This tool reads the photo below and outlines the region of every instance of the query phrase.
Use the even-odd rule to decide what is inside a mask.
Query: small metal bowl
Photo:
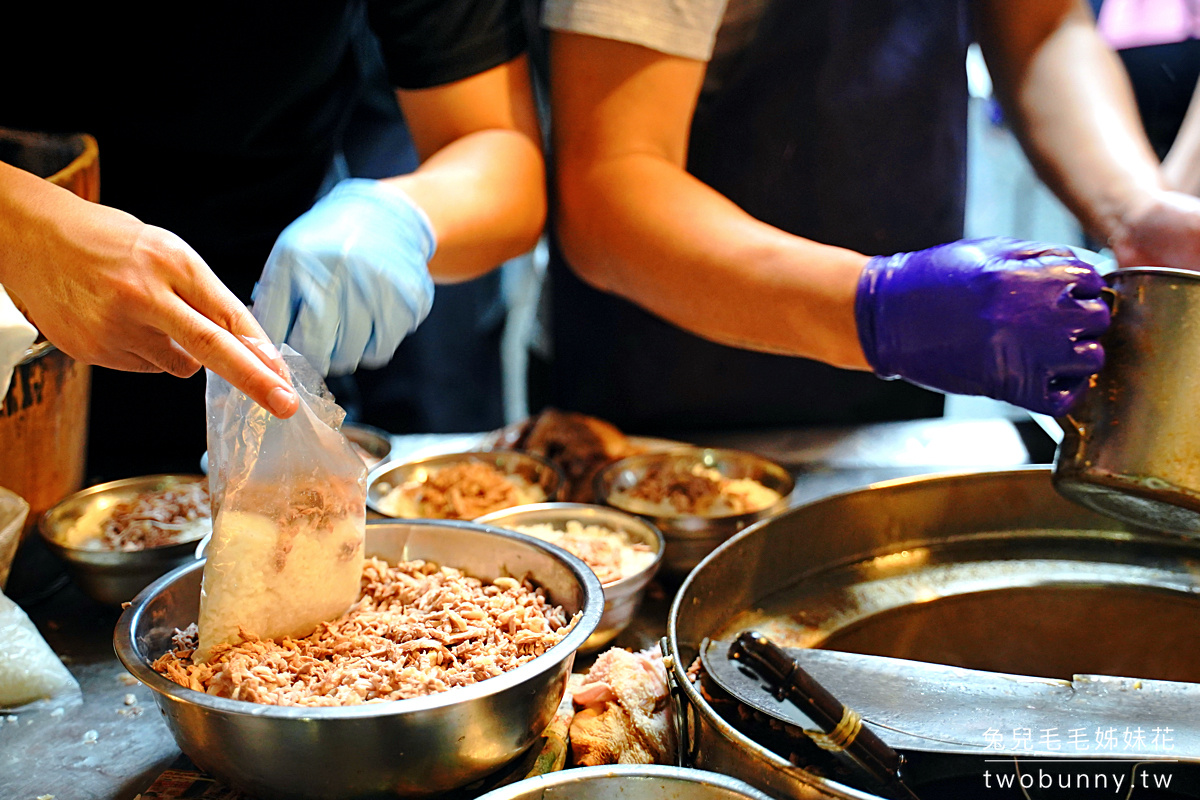
[[[200,475],[172,475],[162,474],[123,479],[93,486],[70,495],[48,510],[39,518],[37,526],[49,549],[65,563],[69,574],[86,594],[102,604],[119,605],[130,600],[154,580],[177,567],[194,561],[197,542],[207,533],[208,528],[194,536],[166,546],[134,551],[119,551],[80,547],[71,542],[72,528],[84,514],[130,500],[140,494],[156,490],[166,481],[172,480],[180,483],[207,483],[207,478]]]
[[[588,504],[560,502],[525,505],[490,513],[477,518],[476,522],[511,529],[523,526],[546,524],[563,531],[566,523],[573,520],[585,525],[596,525],[624,533],[631,542],[649,545],[655,555],[653,561],[641,571],[603,585],[605,603],[603,615],[596,630],[581,648],[581,652],[594,652],[605,646],[631,623],[642,602],[647,586],[660,567],[665,547],[665,539],[657,528],[641,518],[613,508]]]
[[[172,634],[197,620],[203,561],[171,572],[140,593],[116,624],[115,649],[124,666],[152,691],[176,742],[197,766],[248,795],[265,800],[353,800],[380,797],[424,797],[465,786],[508,764],[536,741],[552,717],[564,693],[577,648],[589,637],[602,615],[603,595],[598,579],[582,561],[535,538],[470,522],[380,520],[367,523],[365,553],[392,562],[421,559],[455,567],[484,581],[503,576],[527,577],[545,590],[550,600],[581,616],[566,637],[546,653],[510,671],[478,683],[419,698],[341,707],[283,707],[222,698],[183,688],[151,669],[152,662],[172,647]]]
[[[356,451],[361,449],[360,455],[367,454],[371,460],[364,459],[369,469],[374,469],[377,465],[388,462],[392,449],[391,438],[385,431],[368,425],[355,423],[342,425],[341,431],[352,444],[356,446]]]
[[[481,796],[477,800],[608,800],[619,797],[623,800],[770,800],[768,795],[741,781],[718,773],[672,766],[650,765],[620,765],[577,768],[527,779],[499,788]]]
[[[754,454],[736,450],[694,447],[677,447],[662,451],[639,454],[622,459],[603,468],[595,477],[595,492],[598,502],[647,518],[661,530],[666,540],[663,570],[669,574],[680,575],[691,570],[710,552],[730,537],[751,524],[778,514],[788,508],[790,495],[795,487],[794,479],[788,471],[774,462]],[[669,468],[685,472],[697,465],[715,469],[727,478],[751,478],[780,494],[779,501],[757,511],[723,516],[704,516],[692,514],[643,514],[633,509],[622,507],[614,494],[637,485],[652,468]]]
[[[382,499],[395,487],[413,480],[424,481],[432,471],[466,461],[472,460],[484,462],[494,466],[506,474],[519,476],[532,486],[539,486],[545,495],[545,501],[554,501],[565,482],[565,476],[555,464],[538,456],[509,450],[491,450],[437,455],[399,463],[394,462],[380,465],[369,472],[367,484],[367,505],[370,510],[387,518],[394,517],[380,506]]]

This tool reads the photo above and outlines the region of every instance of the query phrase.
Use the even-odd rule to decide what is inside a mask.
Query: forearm
[[[76,204],[87,202],[66,191],[26,171],[0,162],[0,284],[4,284],[11,292],[19,294],[23,285],[42,271],[35,262],[39,253],[45,253],[52,248],[51,242],[57,238],[61,220],[69,219]],[[46,276],[42,275],[35,279],[46,280]]]
[[[546,213],[543,159],[539,148],[527,135],[511,130],[490,129],[467,134],[437,151],[413,173],[386,180],[404,191],[429,217],[437,239],[437,249],[429,265],[432,276],[439,282],[453,282],[474,278],[533,247],[542,230]]]
[[[1097,35],[1090,14],[1082,7],[1067,3],[1055,8],[1027,3],[1016,9],[1010,0],[982,3],[985,13],[979,34],[1000,97],[1010,114],[1014,129],[1040,175],[1091,232],[1107,241],[1121,236],[1129,218],[1135,215],[1151,194],[1163,187],[1156,157],[1145,139],[1130,86],[1118,58]]]
[[[1200,195],[1200,83],[1198,83],[1179,131],[1162,165],[1164,177],[1170,188],[1194,195]]]
[[[775,353],[802,356],[849,368],[867,368],[855,328],[854,303],[858,277],[868,258],[848,250],[817,244],[758,221],[677,166],[653,155],[633,153],[601,160],[577,172],[564,163],[560,177],[559,239],[572,266],[588,283],[620,295],[701,336],[720,343]]]

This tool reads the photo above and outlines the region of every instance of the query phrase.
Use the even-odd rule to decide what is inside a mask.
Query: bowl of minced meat
[[[173,569],[193,560],[197,542],[212,530],[211,509],[207,478],[200,475],[175,474],[142,476],[95,485],[68,496],[43,514],[37,525],[50,550],[64,561],[70,574],[83,591],[101,603],[116,605],[130,600],[149,583]]]
[[[604,608],[599,580],[583,562],[532,537],[469,522],[376,520],[367,524],[362,594],[348,612],[303,638],[266,641],[245,633],[240,641],[216,647],[203,665],[192,661],[203,561],[178,569],[148,587],[121,616],[114,638],[118,656],[133,675],[152,689],[178,745],[198,766],[245,793],[260,798],[355,798],[381,795],[426,796],[464,786],[491,773],[520,755],[541,733],[559,703],[577,651],[595,629]]]
[[[682,446],[623,458],[603,468],[594,479],[597,501],[614,508],[647,518],[661,530],[666,540],[664,571],[680,575],[692,569],[718,545],[747,526],[784,511],[795,485],[792,475],[782,466],[752,453],[729,449]]]
[[[663,536],[655,526],[637,516],[604,506],[565,502],[527,505],[499,511],[479,517],[476,521],[509,529],[534,536],[564,549],[583,560],[596,574],[603,586],[605,601],[604,615],[595,631],[581,649],[585,652],[593,652],[605,646],[631,623],[641,604],[647,587],[661,564],[665,544]]]
[[[368,478],[367,506],[384,517],[414,519],[475,519],[485,514],[515,506],[555,500],[564,482],[562,472],[549,460],[507,449],[439,455],[401,463],[386,464],[372,471]]]

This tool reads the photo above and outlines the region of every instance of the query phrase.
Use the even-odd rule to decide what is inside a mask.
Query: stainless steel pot
[[[349,800],[382,795],[412,797],[432,795],[469,784],[509,763],[533,743],[551,719],[563,695],[577,648],[587,639],[600,619],[604,600],[598,579],[582,561],[533,537],[467,522],[448,521],[368,522],[365,552],[389,561],[424,559],[457,567],[480,579],[525,575],[544,588],[552,601],[581,616],[566,638],[543,655],[503,675],[438,694],[413,699],[331,708],[281,707],[220,698],[181,687],[151,669],[151,663],[170,648],[173,632],[197,620],[202,562],[175,570],[142,591],[118,621],[115,637],[116,654],[131,673],[151,689],[178,745],[199,767],[255,798],[287,800]]]
[[[1200,535],[1200,273],[1164,268],[1143,267],[1117,270],[1107,277],[1115,292],[1112,326],[1103,339],[1107,363],[1078,407],[1060,421],[1065,433],[1055,459],[1054,484],[1064,496],[1105,514],[1141,527],[1181,534]]]
[[[620,765],[577,768],[528,779],[500,788],[481,796],[477,800],[608,800],[617,796],[627,800],[770,800],[766,795],[743,782],[717,773],[662,765]]]
[[[1069,502],[1054,492],[1047,467],[998,472],[933,476],[885,482],[803,506],[745,530],[713,552],[688,577],[674,599],[668,625],[668,667],[681,707],[681,739],[686,764],[740,778],[777,797],[861,799],[875,795],[800,767],[740,731],[738,715],[725,716],[686,676],[704,637],[727,638],[730,629],[749,623],[797,646],[818,646],[839,638],[842,650],[1034,675],[1081,671],[1200,682],[1200,542],[1138,530]],[[915,786],[922,797],[985,798],[978,763],[966,762],[962,774],[942,773],[929,782],[963,780],[979,791],[935,792]],[[1200,766],[1176,764],[1176,785],[1190,787],[1177,797],[1196,796]]]

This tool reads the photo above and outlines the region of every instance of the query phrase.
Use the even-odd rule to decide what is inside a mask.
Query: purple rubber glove
[[[1104,278],[1065,248],[998,237],[955,242],[920,251],[872,258],[859,279],[855,310],[860,342],[870,365],[881,378],[903,378],[918,385],[950,393],[987,396],[1055,417],[1063,413],[1084,394],[1090,378],[1104,363],[1104,348],[1095,340],[1109,327],[1109,308],[1101,298]]]

